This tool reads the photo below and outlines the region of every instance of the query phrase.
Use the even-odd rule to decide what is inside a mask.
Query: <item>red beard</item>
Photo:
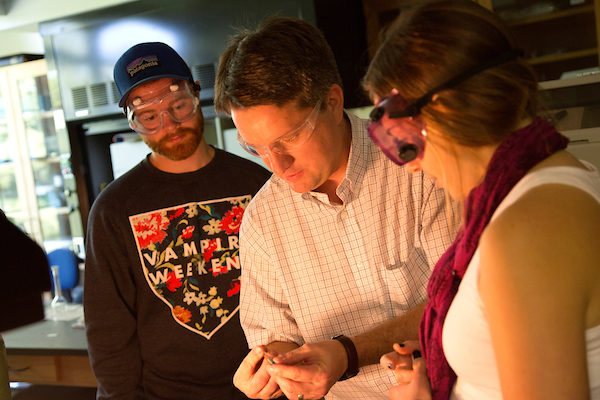
[[[195,152],[203,138],[203,119],[200,113],[193,127],[184,127],[180,126],[173,132],[166,135],[158,141],[151,141],[152,136],[143,137],[144,141],[153,152],[170,160],[175,161],[185,160]],[[182,139],[176,143],[169,142],[178,136]]]

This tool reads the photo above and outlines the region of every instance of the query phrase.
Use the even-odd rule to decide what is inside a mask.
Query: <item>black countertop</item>
[[[84,329],[77,327],[72,327],[75,321],[60,321],[44,320],[11,330],[5,331],[1,333],[3,339],[5,343],[6,351],[8,355],[32,355],[55,356],[87,356],[87,342]]]

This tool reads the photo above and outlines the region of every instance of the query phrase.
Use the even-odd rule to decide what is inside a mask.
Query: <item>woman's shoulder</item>
[[[600,229],[600,224],[593,223],[600,212],[600,174],[591,164],[582,162],[566,151],[560,151],[538,164],[522,178],[501,203],[492,219],[489,227],[500,230],[500,234],[504,234],[504,230],[513,224],[519,228],[517,235],[526,234],[546,228],[555,228],[546,231],[544,235],[555,235],[560,233],[553,229],[583,229],[593,228]]]
[[[557,240],[563,242],[570,242],[563,239],[568,235],[581,239],[581,244],[596,241],[600,234],[600,200],[578,186],[562,183],[544,183],[530,188],[523,193],[490,222],[486,230],[489,234],[502,239],[501,242],[526,240],[529,244],[537,239],[547,242]],[[598,235],[592,236],[586,236],[593,232]]]
[[[574,167],[584,169],[588,169],[582,162],[569,152],[565,150],[561,150],[553,154],[549,157],[545,159],[531,169],[530,173],[538,171],[545,168],[556,167]]]
[[[600,256],[600,247],[598,243],[600,236],[600,202],[588,193],[575,187],[563,184],[544,184],[532,188],[524,193],[489,224],[481,238],[480,247],[482,259],[488,260],[482,266],[482,276],[493,270],[492,276],[501,276],[510,277],[526,282],[524,289],[529,290],[532,294],[550,290],[556,295],[569,295],[575,292],[585,295],[591,296],[600,289],[600,271],[597,267]]]

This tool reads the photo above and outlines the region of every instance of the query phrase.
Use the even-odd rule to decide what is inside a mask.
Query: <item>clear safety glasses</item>
[[[268,146],[260,146],[247,144],[238,131],[237,139],[241,146],[249,153],[258,157],[266,157],[270,151],[280,154],[285,154],[302,146],[311,136],[315,128],[316,122],[322,102],[322,100],[319,100],[306,120],[299,126],[284,134],[270,143]]]
[[[170,93],[162,97],[150,102],[142,103],[140,98],[134,99],[131,105],[127,106],[127,117],[131,128],[137,132],[144,135],[151,135],[157,133],[162,127],[165,113],[173,122],[182,123],[191,119],[195,114],[199,103],[199,99],[192,91],[187,83],[170,85]]]

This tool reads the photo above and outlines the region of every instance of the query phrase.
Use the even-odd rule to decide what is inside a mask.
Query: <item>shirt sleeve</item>
[[[105,203],[103,208],[99,197],[89,217],[86,251],[86,256],[84,305],[89,356],[93,371],[98,381],[97,399],[143,399],[143,390],[141,385],[142,373],[142,363],[137,333],[136,312],[136,288],[125,248],[122,231],[118,229],[111,213],[115,208]]]
[[[240,320],[250,348],[260,345],[265,345],[275,341],[286,342],[292,342],[302,346],[304,341],[277,275],[277,271],[268,254],[266,241],[252,218],[252,210],[246,210],[240,231],[240,254],[242,273],[241,279],[240,312]]]

